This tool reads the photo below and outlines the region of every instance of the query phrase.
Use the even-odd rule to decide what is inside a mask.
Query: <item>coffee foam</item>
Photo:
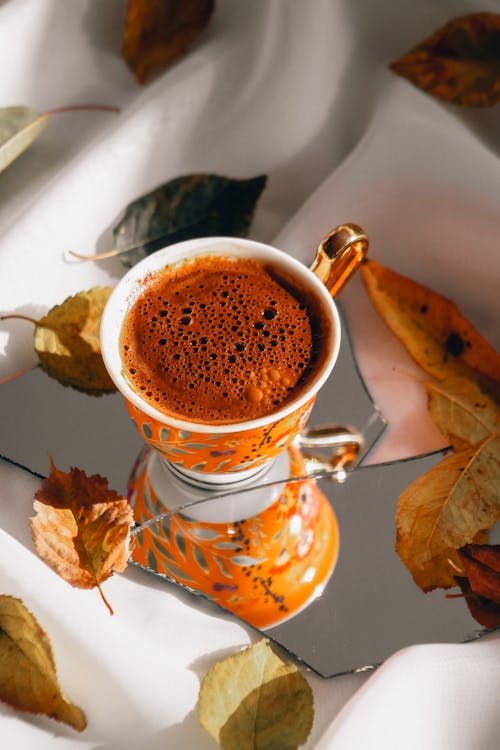
[[[121,334],[121,351],[126,377],[137,392],[158,410],[185,420],[211,424],[229,424],[258,418],[278,410],[302,393],[325,359],[330,324],[320,302],[276,268],[249,259],[218,256],[204,256],[152,275],[145,280],[144,288],[127,315]]]

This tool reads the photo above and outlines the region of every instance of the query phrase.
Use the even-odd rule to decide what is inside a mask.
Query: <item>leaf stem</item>
[[[2,379],[0,379],[0,385],[6,384],[7,383],[35,369],[38,366],[34,365],[36,366],[29,367],[19,371]]]
[[[11,313],[4,315],[0,315],[0,321],[12,319],[21,320],[33,323],[34,325],[38,325],[39,321],[29,316],[24,315],[22,314]]]
[[[109,258],[117,255],[124,252],[128,249],[122,250],[115,249],[108,251],[91,255],[80,254],[70,250],[68,254],[80,260],[86,261],[89,260],[100,260]],[[130,249],[134,248],[127,248]]]
[[[106,598],[99,583],[96,583],[97,587],[99,591],[101,597],[104,603],[108,609],[110,614],[110,615],[114,615],[114,612],[110,604]]]
[[[121,111],[119,107],[112,105],[96,105],[90,104],[88,105],[70,105],[48,110],[42,113],[42,115],[47,116],[77,111],[98,111],[119,113]]]

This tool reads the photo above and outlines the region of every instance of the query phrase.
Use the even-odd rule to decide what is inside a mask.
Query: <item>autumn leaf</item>
[[[49,120],[48,115],[26,106],[15,106],[0,108],[0,172],[8,166],[42,133],[47,126]]]
[[[468,544],[458,551],[464,574],[468,578],[471,589],[474,593],[491,600],[500,605],[500,545],[482,545]]]
[[[37,714],[43,714],[69,725],[78,731],[83,731],[87,724],[85,715],[79,707],[65,699],[61,692],[57,677],[55,662],[49,638],[20,599],[5,595],[0,595],[0,699],[16,709]]]
[[[483,530],[491,528],[500,517],[500,434],[489,437],[474,449],[468,449],[447,457],[435,467],[412,483],[398,498],[396,517],[396,551],[411,573],[416,583],[425,591],[440,587],[448,588],[454,585],[454,577],[460,569],[456,550],[473,541]]]
[[[460,589],[472,616],[478,623],[487,628],[494,628],[500,625],[500,605],[476,593],[472,592],[468,578],[457,576],[455,580]],[[461,596],[458,594],[448,594],[447,598],[456,598]]]
[[[129,268],[152,252],[174,243],[198,237],[219,236],[244,236],[248,233],[257,201],[266,183],[266,176],[261,176],[246,180],[236,180],[217,175],[194,174],[176,178],[133,201],[125,210],[123,217],[114,228],[115,249],[91,257],[72,252],[75,257],[82,259],[99,259],[120,255],[124,265]]]
[[[28,106],[15,106],[0,108],[0,171],[2,171],[14,161],[22,152],[26,150],[37,137],[44,131],[48,124],[51,115],[78,110],[90,110],[118,112],[118,108],[112,106],[94,105],[76,105],[51,110],[44,112],[40,112]]]
[[[496,401],[487,394],[472,380],[462,377],[450,377],[440,382],[427,385],[428,401],[428,410],[434,422],[453,445],[456,450],[461,450],[478,444],[491,434],[500,432],[500,408]]]
[[[15,314],[1,316],[0,320],[21,319],[35,324],[34,347],[39,359],[41,369],[62,384],[93,395],[114,392],[116,388],[105,367],[100,348],[100,323],[104,307],[112,291],[112,287],[95,287],[88,291],[84,291],[66,299],[63,303],[52,308],[45,316],[38,320]]]
[[[391,71],[407,79],[417,87],[440,99],[463,105],[482,107],[494,106],[500,99],[500,14],[483,12],[468,15],[452,20],[406,54],[390,64]]]
[[[361,268],[361,275],[368,293],[375,307],[387,325],[402,342],[410,354],[423,370],[440,380],[450,377],[466,377],[475,382],[498,399],[500,387],[500,356],[466,319],[460,313],[456,305],[445,297],[412,280],[386,268],[371,258]]]
[[[217,663],[208,671],[201,684],[197,706],[197,711],[200,722],[224,750],[291,750],[306,742],[312,727],[314,712],[312,689],[294,665],[284,662],[273,650],[267,640],[262,640],[254,645]]]
[[[123,40],[122,55],[139,83],[145,83],[183,55],[199,36],[210,20],[214,7],[214,0],[129,0]]]
[[[126,568],[130,554],[130,528],[133,522],[132,510],[127,500],[108,488],[108,480],[98,475],[88,476],[81,470],[73,468],[67,473],[57,470],[51,458],[51,472],[35,495],[34,509],[36,514],[30,521],[37,553],[54,571],[73,586],[86,589],[97,587],[104,601],[112,612],[101,590],[101,585],[114,571],[121,572]]]

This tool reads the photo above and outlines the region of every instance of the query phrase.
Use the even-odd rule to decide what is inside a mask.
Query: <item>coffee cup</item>
[[[354,225],[341,225],[321,243],[312,271],[291,256],[272,246],[251,240],[225,237],[214,237],[194,239],[168,246],[150,255],[128,271],[112,292],[103,314],[101,326],[101,349],[106,368],[125,401],[128,411],[144,441],[155,449],[180,476],[192,482],[200,480],[209,485],[225,484],[253,477],[276,456],[289,446],[306,424],[318,392],[332,372],[339,352],[341,332],[339,316],[332,296],[356,268],[366,251],[367,241],[362,231]],[[308,379],[298,389],[288,388],[291,392],[286,399],[268,412],[255,417],[226,420],[221,424],[198,416],[190,418],[185,412],[165,409],[146,397],[144,387],[135,384],[125,363],[122,340],[125,322],[141,295],[147,294],[151,280],[177,269],[203,266],[214,259],[258,263],[297,289],[313,304],[320,327],[321,351],[310,370]],[[203,383],[192,392],[193,402],[204,398]]]

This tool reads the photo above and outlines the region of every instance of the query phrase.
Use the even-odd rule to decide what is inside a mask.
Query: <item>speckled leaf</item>
[[[142,84],[148,81],[186,53],[188,49],[202,32],[210,20],[214,7],[214,0],[129,0],[122,49],[122,55],[133,72],[138,82]]]
[[[500,99],[500,14],[483,12],[468,15],[452,20],[401,58],[391,63],[390,68],[396,73],[404,77],[419,88],[440,99],[464,105],[480,107],[494,106]]]
[[[273,650],[267,640],[262,640],[254,645],[217,663],[208,671],[201,684],[197,706],[199,721],[224,750],[293,750],[306,742],[312,727],[314,712],[313,695],[310,686],[294,665],[283,661]]]
[[[0,171],[4,170],[10,164],[40,135],[47,126],[49,118],[47,114],[41,113],[29,107],[21,106],[0,108]]]
[[[498,398],[500,389],[500,356],[461,313],[453,302],[424,286],[385,267],[373,259],[365,262],[360,272],[367,291],[375,307],[385,322],[405,346],[410,354],[425,371],[440,380],[450,377],[466,377],[480,384],[482,388]]]
[[[101,353],[99,335],[102,312],[112,290],[112,287],[97,287],[68,298],[60,305],[54,307],[36,323],[34,342],[35,350],[39,358],[41,367],[47,374],[56,379],[62,384],[93,395],[97,395],[115,391],[115,387],[105,368]]]
[[[244,236],[248,233],[257,201],[266,183],[266,176],[245,180],[238,180],[212,174],[194,174],[176,178],[134,201],[126,209],[123,217],[113,230],[116,250],[120,253],[122,262],[129,267],[156,250],[177,242],[204,236]]]
[[[16,709],[37,714],[43,714],[69,725],[78,731],[83,731],[87,724],[85,715],[79,707],[65,699],[61,692],[57,677],[55,661],[50,640],[33,615],[25,606],[21,600],[7,595],[0,595],[0,699]],[[7,746],[12,744],[4,738]]]

